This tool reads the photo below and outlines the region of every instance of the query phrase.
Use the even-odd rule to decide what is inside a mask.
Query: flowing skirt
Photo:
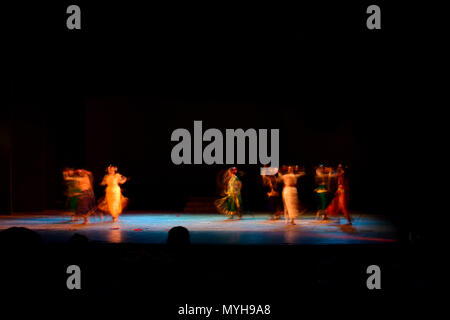
[[[318,204],[318,210],[320,210],[322,211],[326,209],[329,203],[329,197],[328,192],[323,192],[321,193],[316,193],[317,200]]]
[[[215,204],[217,209],[219,213],[229,215],[233,215],[237,214],[241,207],[242,201],[240,193],[239,194],[235,194],[227,195],[226,196],[215,201]]]
[[[114,217],[118,217],[126,206],[129,200],[121,194],[121,190],[119,186],[115,186],[106,188],[105,197],[100,203],[98,207],[102,211],[110,213]]]
[[[327,215],[332,216],[337,216],[342,213],[347,219],[349,216],[344,196],[340,195],[336,195],[328,206],[325,211],[326,211]]]
[[[76,214],[79,215],[88,215],[95,206],[95,198],[94,194],[92,190],[88,190],[83,192],[82,192],[78,199],[76,210]]]
[[[298,196],[297,188],[293,186],[285,186],[282,193],[285,210],[285,215],[287,215],[290,219],[294,219],[300,215],[300,206]]]

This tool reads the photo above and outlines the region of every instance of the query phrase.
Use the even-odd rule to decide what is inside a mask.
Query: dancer
[[[266,167],[262,174],[261,173],[263,185],[269,188],[269,190],[266,194],[268,198],[268,201],[271,214],[268,220],[278,220],[283,212],[282,202],[279,189],[280,182],[279,184],[278,168],[270,168]]]
[[[230,216],[230,219],[233,219],[236,214],[239,221],[242,217],[242,203],[241,192],[242,184],[237,174],[237,167],[232,167],[226,171],[222,180],[224,192],[223,193],[224,197],[217,200],[215,202],[216,207],[219,213],[225,214]]]
[[[344,169],[342,164],[339,164],[336,171],[337,181],[338,186],[340,184],[345,185],[347,182]]]
[[[84,223],[88,223],[88,218],[92,211],[95,207],[95,198],[93,190],[93,176],[91,172],[83,169],[78,169],[77,172],[78,177],[77,178],[79,188],[81,193],[78,199],[77,209],[76,211],[77,215],[82,216],[84,220]]]
[[[79,194],[80,196],[80,191],[77,186],[77,182],[75,178],[74,179],[75,174],[75,170],[72,168],[64,168],[62,173],[66,186],[66,190],[65,194],[67,198],[66,205],[71,213],[72,213],[72,220],[75,220],[75,213],[77,205],[78,199]]]
[[[338,186],[333,199],[330,204],[325,211],[327,215],[332,216],[338,216],[341,212],[347,220],[347,225],[352,225],[352,220],[347,209],[348,197],[348,185],[347,180],[344,174],[343,166],[340,163],[336,171],[337,181]]]
[[[120,185],[126,182],[127,178],[118,173],[117,172],[117,167],[110,165],[107,169],[107,174],[102,181],[101,185],[106,185],[105,196],[98,206],[100,210],[111,214],[113,222],[117,221],[119,216],[128,203],[128,199],[122,195]]]
[[[304,175],[304,172],[295,172],[293,166],[289,166],[286,174],[279,173],[280,179],[283,181],[284,185],[282,193],[284,207],[284,211],[286,224],[290,224],[295,225],[295,220],[300,214],[300,207],[297,188],[297,182],[298,178]]]
[[[316,215],[316,220],[321,216],[323,220],[327,220],[327,215],[326,210],[328,203],[328,195],[330,187],[330,179],[332,176],[332,172],[331,168],[324,167],[322,164],[316,169],[316,174],[315,178],[317,186],[315,190],[317,196],[318,202],[318,209]]]
[[[93,176],[91,172],[83,169],[69,169],[63,171],[64,179],[68,182],[70,190],[70,204],[72,205],[76,202],[75,215],[71,217],[73,221],[78,217],[83,218],[85,224],[88,223],[88,218],[92,211],[95,207],[95,198],[92,185],[93,185]],[[72,199],[76,198],[76,200]]]

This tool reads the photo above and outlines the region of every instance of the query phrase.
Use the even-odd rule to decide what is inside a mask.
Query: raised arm
[[[294,175],[298,178],[305,175],[305,172],[303,171],[301,172],[299,172]]]
[[[121,184],[125,183],[127,180],[127,178],[119,174],[119,178],[118,183]]]

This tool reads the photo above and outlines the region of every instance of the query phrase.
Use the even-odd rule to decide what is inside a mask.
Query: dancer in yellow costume
[[[117,167],[110,165],[107,169],[107,174],[102,181],[101,185],[106,185],[105,194],[104,198],[99,205],[99,209],[103,211],[111,214],[113,221],[117,221],[119,216],[128,203],[128,199],[122,195],[120,185],[126,182],[128,179],[117,172]]]

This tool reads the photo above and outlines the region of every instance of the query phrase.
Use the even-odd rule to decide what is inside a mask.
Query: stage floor
[[[71,221],[71,217],[67,215],[44,214],[0,216],[0,231],[14,226],[28,228],[34,230],[40,234],[46,242],[66,242],[75,232],[87,236],[90,241],[117,243],[142,243],[161,244],[166,243],[168,230],[176,226],[184,226],[190,231],[192,244],[222,244],[263,245],[344,244],[391,243],[396,241],[396,235],[395,228],[383,217],[365,214],[353,214],[354,222],[353,226],[344,225],[345,219],[341,218],[340,225],[336,220],[322,221],[316,221],[313,213],[303,215],[294,226],[286,226],[283,220],[274,221],[268,220],[268,214],[244,215],[243,220],[228,220],[223,215],[215,214],[138,213],[125,213],[120,217],[120,221],[113,223],[109,217],[105,218],[103,222],[97,217],[91,217],[89,224],[85,225],[78,221]]]

